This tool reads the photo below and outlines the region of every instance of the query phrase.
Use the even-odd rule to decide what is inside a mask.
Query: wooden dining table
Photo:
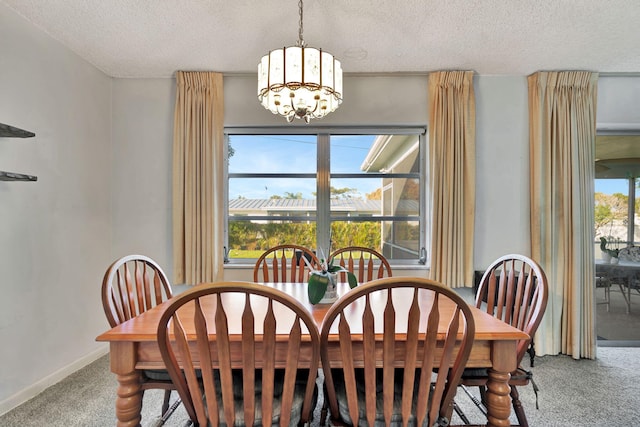
[[[115,402],[118,427],[135,427],[140,425],[142,401],[141,372],[146,369],[161,369],[165,368],[157,343],[157,329],[160,317],[172,300],[169,300],[99,335],[95,340],[110,343],[110,369],[117,376],[118,385]],[[519,340],[528,339],[528,335],[476,308],[471,306],[476,328],[473,347],[466,367],[488,367],[487,399],[488,426],[510,426],[511,403],[509,381],[511,372],[517,368],[516,353],[516,344]],[[295,283],[267,283],[267,285],[281,290],[297,299],[310,311],[319,329],[330,305],[326,304],[313,305],[308,301],[307,284]],[[342,283],[337,285],[339,296],[348,291],[348,284]],[[300,351],[302,356],[306,350],[304,339]],[[186,333],[189,333],[189,325],[185,324]],[[402,337],[402,331],[397,331],[397,336]],[[334,340],[338,344],[336,332],[335,340],[329,339],[330,343]],[[233,332],[233,325],[229,324],[229,329]],[[354,360],[355,365],[362,361]]]

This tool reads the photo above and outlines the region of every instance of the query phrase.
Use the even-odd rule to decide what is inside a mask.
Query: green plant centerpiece
[[[340,265],[334,265],[334,258],[330,258],[328,261],[321,257],[319,269],[314,269],[305,258],[310,271],[308,282],[308,293],[309,299],[312,304],[326,303],[330,303],[338,299],[336,289],[337,277],[338,273],[346,273],[350,288],[355,288],[358,284],[355,275]]]
[[[613,249],[607,249],[607,243],[608,243],[605,237],[601,237],[600,240],[600,248],[602,252],[607,254],[613,258],[618,258],[620,250],[620,249],[617,248]]]

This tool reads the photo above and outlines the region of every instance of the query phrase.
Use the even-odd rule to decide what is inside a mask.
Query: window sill
[[[395,264],[395,265],[391,263],[391,267],[393,271],[408,270],[421,270],[428,271],[430,266],[419,264],[414,265],[410,264]],[[253,269],[256,264],[250,263],[225,263],[223,266],[224,269],[234,270],[238,270]]]

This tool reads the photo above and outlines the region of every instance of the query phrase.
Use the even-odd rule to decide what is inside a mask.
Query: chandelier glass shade
[[[292,122],[295,118],[302,119],[309,124],[310,118],[319,119],[336,110],[342,101],[342,92],[343,84],[341,63],[333,55],[320,49],[306,47],[302,37],[302,4],[300,0],[300,22],[299,39],[297,45],[274,50],[263,56],[258,66],[258,98],[262,105],[273,113],[286,117],[288,122]]]

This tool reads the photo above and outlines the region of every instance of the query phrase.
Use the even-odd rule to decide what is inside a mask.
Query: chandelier
[[[307,124],[312,119],[319,119],[336,110],[342,102],[342,70],[340,62],[329,53],[315,48],[307,47],[303,39],[303,2],[299,0],[299,29],[297,45],[270,51],[267,55],[263,56],[258,66],[258,98],[262,105],[273,113],[286,117],[288,122],[292,122],[294,118],[303,119]]]

